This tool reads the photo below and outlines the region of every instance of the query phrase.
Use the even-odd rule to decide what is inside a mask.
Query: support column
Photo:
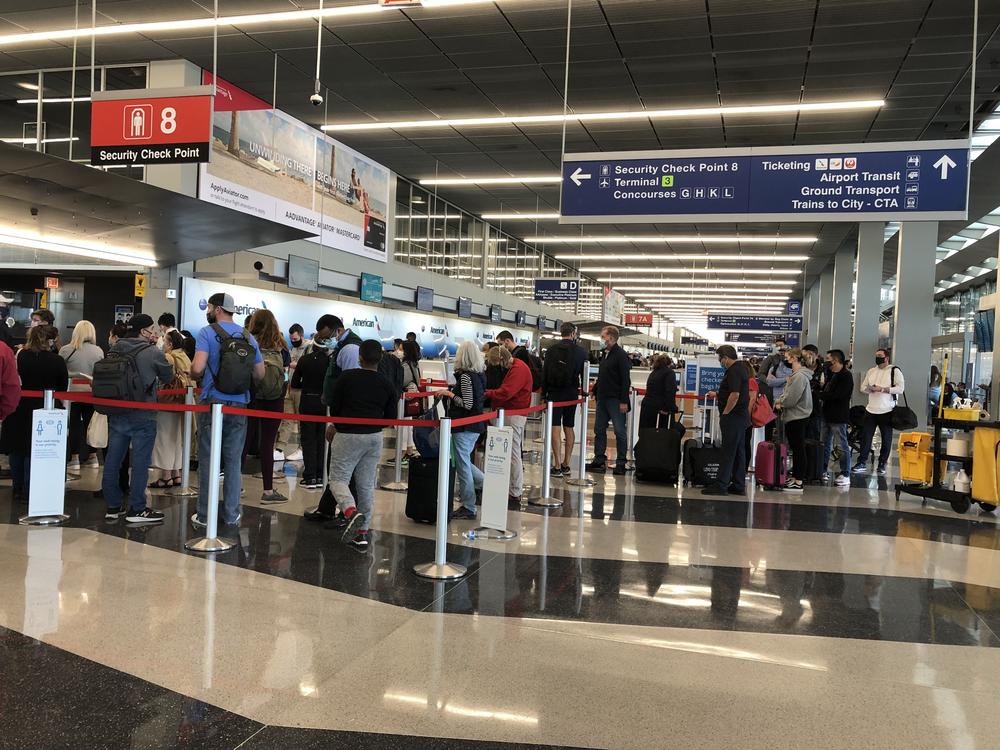
[[[935,331],[933,305],[938,222],[903,222],[899,235],[899,246],[896,275],[896,294],[894,314],[894,333],[892,345],[892,362],[902,370],[906,381],[906,395],[911,408],[916,414],[922,426],[926,420],[926,405],[931,349],[931,339]]]
[[[834,273],[832,267],[828,266],[820,275],[818,287],[818,318],[814,333],[810,331],[810,341],[802,343],[814,343],[822,353],[831,348],[832,328],[833,282]]]
[[[880,222],[864,222],[858,224],[858,238],[854,321],[851,350],[847,352],[848,356],[856,360],[853,370],[855,382],[854,404],[866,403],[867,399],[858,389],[863,374],[873,362],[874,351],[878,343],[879,320],[884,249],[884,224]]]
[[[850,345],[851,335],[855,252],[853,247],[847,246],[839,249],[836,254],[834,259],[832,301],[831,307],[828,313],[831,317],[831,344],[829,348],[838,348],[846,352]],[[821,349],[821,355],[826,351]]]
[[[818,302],[817,289],[817,285],[815,282],[808,290],[803,301],[803,311],[804,315],[802,332],[803,344],[814,338],[817,323],[818,315],[816,308]]]

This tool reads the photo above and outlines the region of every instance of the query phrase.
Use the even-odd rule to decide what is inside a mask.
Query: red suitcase
[[[754,471],[756,480],[759,486],[767,490],[783,489],[787,480],[788,448],[781,436],[781,424],[779,420],[774,436],[773,442],[763,441],[757,447]]]

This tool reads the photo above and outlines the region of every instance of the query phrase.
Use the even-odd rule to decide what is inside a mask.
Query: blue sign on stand
[[[575,279],[535,279],[534,301],[547,302],[577,302],[579,294],[579,281]]]
[[[717,314],[709,314],[707,318],[707,327],[711,329],[761,331],[802,331],[802,316],[782,316],[778,315],[762,316]]]
[[[726,371],[724,367],[709,367],[701,366],[700,371],[698,390],[698,395],[703,396],[712,391],[718,391]]]
[[[735,221],[872,221],[965,219],[968,160],[968,140],[935,141],[738,149],[567,154],[563,163],[560,223]]]

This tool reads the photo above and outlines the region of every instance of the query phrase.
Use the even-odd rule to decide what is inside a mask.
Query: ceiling
[[[568,126],[566,152],[752,146],[954,138],[967,136],[972,0],[573,0],[568,101],[570,110],[587,111],[880,98],[888,102],[882,110],[821,114],[708,117],[689,120],[644,120]],[[322,81],[328,90],[325,108],[309,106],[316,51],[316,23],[307,21],[221,30],[218,42],[218,74],[309,123],[549,113],[562,112],[567,0],[499,0],[481,5],[400,10],[327,21],[323,32]],[[559,172],[562,125],[505,126],[337,134],[338,138],[409,178]],[[820,239],[813,248],[791,247],[777,250],[812,255],[803,280],[811,282],[842,243],[852,241],[853,224],[737,224],[587,226],[586,234],[813,234]],[[212,34],[203,30],[99,38],[96,51],[98,64],[181,57],[211,68]],[[439,194],[471,212],[558,210],[558,185],[446,188]],[[1000,81],[1000,0],[981,0],[976,112],[987,113],[996,106]],[[169,20],[212,15],[209,0],[108,0],[98,2],[99,24]],[[74,4],[71,0],[5,0],[0,11],[0,34],[74,27]],[[0,72],[71,65],[71,42],[46,42],[0,48]],[[284,0],[220,0],[221,14],[256,13],[316,6]],[[578,228],[547,222],[504,223],[504,230],[521,235],[577,233]],[[766,252],[768,246],[683,246],[681,252]],[[669,252],[670,247],[630,246],[628,252]],[[632,266],[656,274],[661,266],[639,261]],[[365,0],[327,0],[325,7],[357,4]],[[89,40],[82,40],[80,60],[90,62]],[[89,22],[89,3],[81,4],[82,26]],[[590,247],[590,253],[622,248]]]

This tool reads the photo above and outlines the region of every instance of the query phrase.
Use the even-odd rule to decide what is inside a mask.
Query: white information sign
[[[64,501],[66,454],[68,422],[66,409],[35,409],[32,414],[31,456],[28,515],[32,517],[59,515],[64,513]]]
[[[513,429],[509,427],[498,427],[490,426],[487,430],[486,448],[484,462],[484,478],[481,513],[481,526],[501,531],[506,530],[507,520],[511,454],[513,442]]]

